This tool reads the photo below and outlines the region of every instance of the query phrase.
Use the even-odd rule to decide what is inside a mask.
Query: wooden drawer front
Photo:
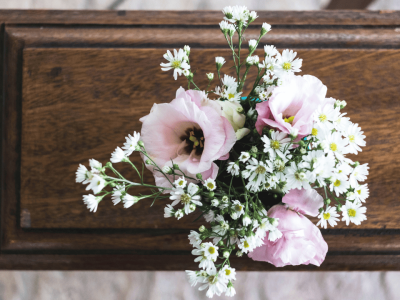
[[[129,267],[123,267],[120,259],[110,264],[104,269],[157,269],[150,263],[135,265],[134,254],[138,258],[153,253],[155,259],[167,254],[172,257],[171,265],[157,263],[160,269],[183,269],[191,259],[182,259],[176,254],[187,254],[190,250],[187,237],[189,230],[198,228],[203,221],[192,222],[193,218],[187,217],[179,221],[163,218],[163,209],[169,200],[158,201],[150,208],[151,201],[141,202],[129,209],[113,205],[110,198],[105,198],[94,215],[83,206],[82,197],[86,192],[83,186],[75,183],[75,172],[79,163],[86,164],[90,157],[106,163],[116,146],[121,146],[126,135],[141,128],[139,118],[149,112],[153,104],[172,101],[178,86],[188,86],[183,77],[173,81],[172,73],[162,72],[159,65],[166,50],[189,44],[192,48],[191,65],[196,72],[195,79],[201,86],[207,86],[205,72],[215,71],[214,57],[223,55],[230,62],[230,52],[226,49],[224,39],[217,26],[201,25],[191,28],[181,25],[168,25],[167,20],[163,26],[105,26],[29,25],[7,24],[3,27],[2,39],[4,43],[3,90],[4,100],[2,154],[2,233],[0,267],[8,268],[1,257],[23,255],[72,255],[68,267],[53,257],[55,268],[78,268],[85,255],[94,253],[99,260],[110,254],[127,255],[132,262]],[[364,255],[352,268],[364,269],[373,254],[397,258],[400,253],[400,178],[398,174],[400,169],[400,102],[398,98],[400,91],[400,35],[392,26],[348,26],[344,24],[320,26],[317,18],[305,27],[295,20],[277,26],[261,41],[260,45],[273,43],[280,49],[293,48],[303,60],[302,74],[316,75],[328,88],[328,96],[349,102],[345,110],[354,122],[359,124],[365,132],[367,148],[354,159],[370,165],[369,187],[370,195],[367,204],[367,220],[359,227],[342,225],[322,231],[329,245],[330,253],[338,262],[328,257],[325,269],[344,269],[353,254]],[[272,269],[269,265],[245,260],[240,265],[242,269]],[[249,28],[246,40],[258,36],[259,28]],[[115,166],[135,178],[133,173],[122,165]],[[135,164],[140,165],[140,158],[133,155]],[[152,175],[147,172],[146,180],[152,182]],[[393,264],[383,268],[398,269]],[[264,56],[261,47],[256,54]],[[226,67],[223,73],[233,73]],[[380,269],[370,264],[370,269]],[[87,269],[97,268],[91,264]]]

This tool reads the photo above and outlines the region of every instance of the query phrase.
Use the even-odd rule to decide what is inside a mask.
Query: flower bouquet
[[[127,137],[124,145],[115,149],[105,166],[93,159],[89,160],[90,170],[81,164],[76,173],[76,181],[87,185],[87,190],[92,190],[93,194],[84,196],[83,201],[93,213],[105,196],[110,195],[115,206],[122,202],[125,209],[144,199],[167,201],[164,217],[180,219],[190,214],[198,219],[202,216],[207,223],[189,234],[189,241],[194,249],[192,253],[199,264],[199,271],[186,271],[192,285],[201,284],[199,290],[207,289],[207,297],[224,294],[234,296],[235,269],[230,265],[230,256],[247,254],[252,260],[265,261],[277,266],[308,264],[320,265],[324,260],[328,247],[317,227],[336,226],[341,216],[348,226],[350,222],[359,225],[365,218],[366,208],[362,206],[369,194],[367,184],[361,184],[368,174],[368,166],[346,158],[346,154],[357,154],[365,144],[363,133],[358,125],[352,123],[342,110],[347,102],[326,97],[327,87],[315,76],[293,74],[300,71],[302,62],[291,49],[280,52],[272,45],[264,45],[264,58],[253,55],[262,37],[271,30],[271,26],[263,22],[258,39],[248,40],[248,51],[243,52],[244,34],[249,25],[257,18],[257,13],[240,6],[223,8],[224,19],[219,26],[232,52],[234,77],[221,73],[226,60],[222,57],[215,57],[218,84],[213,90],[209,89],[214,78],[214,73],[207,73],[209,84],[204,91],[196,85],[190,62],[190,46],[163,55],[167,62],[161,64],[163,71],[173,70],[173,77],[186,76],[189,89],[180,87],[171,103],[154,104],[149,114],[141,118],[142,126],[141,133],[135,132]],[[129,163],[137,175],[136,180],[127,179],[114,168],[117,163]],[[244,95],[243,87],[249,71],[257,73],[250,91]],[[144,166],[154,174],[155,184],[143,183]],[[147,195],[131,195],[129,189],[136,186],[148,187]],[[142,167],[135,166],[129,158],[135,152],[140,154],[144,162]],[[316,226],[305,216],[320,218]],[[236,34],[238,43],[232,41]]]

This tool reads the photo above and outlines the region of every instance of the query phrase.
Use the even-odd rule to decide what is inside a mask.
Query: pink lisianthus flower
[[[306,214],[315,217],[319,214],[319,208],[323,207],[324,202],[323,201],[323,197],[314,189],[292,189],[282,198],[282,202],[285,203],[292,209],[303,214]]]
[[[281,231],[282,237],[273,242],[268,240],[269,232],[264,239],[264,245],[254,249],[248,256],[254,260],[259,261],[266,261],[278,267],[282,267],[288,265],[303,265],[313,264],[319,267],[324,260],[329,247],[323,238],[319,229],[306,217],[300,213],[290,209],[291,208],[281,205],[274,205],[268,212],[268,216],[272,218],[279,218],[279,224],[277,228]]]
[[[227,159],[230,151],[236,141],[236,136],[233,127],[225,117],[221,116],[220,107],[215,101],[206,99],[204,93],[192,90],[185,91],[182,87],[176,91],[176,98],[169,103],[154,104],[149,115],[140,119],[142,123],[141,136],[149,156],[160,168],[167,166],[172,167],[172,160],[188,176],[195,178],[197,173],[202,173],[203,179],[216,178],[219,169],[213,161]],[[157,186],[169,187],[170,183],[160,172],[156,171],[151,164],[146,167],[153,172]]]
[[[298,132],[299,139],[311,133],[313,124],[313,115],[319,106],[330,100],[325,98],[327,90],[327,87],[316,77],[309,75],[300,76],[290,75],[285,78],[282,85],[275,88],[269,100],[257,104],[256,109],[258,113],[258,117],[255,126],[260,135],[262,135],[262,129],[267,126],[278,129],[283,132],[287,133]]]

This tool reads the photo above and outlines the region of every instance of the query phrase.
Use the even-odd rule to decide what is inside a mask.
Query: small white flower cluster
[[[120,178],[117,179],[106,175],[105,172],[107,168],[116,171],[111,164],[103,167],[101,163],[94,159],[90,159],[89,162],[91,168],[90,172],[84,165],[80,164],[76,172],[76,183],[88,184],[85,190],[92,190],[94,194],[86,195],[83,196],[83,201],[91,212],[96,212],[100,201],[108,194],[112,194],[112,201],[115,205],[122,201],[125,208],[129,208],[140,200],[148,196],[140,197],[129,195],[126,191],[131,185],[139,185]],[[135,132],[131,135],[129,134],[122,148],[118,147],[116,149],[111,155],[111,163],[130,162],[128,158],[134,151],[140,151],[143,146],[140,141],[140,133]],[[103,189],[108,185],[113,187],[113,192],[105,192]],[[97,195],[102,192],[104,192],[103,194]]]
[[[368,184],[360,184],[366,180],[368,173],[368,164],[359,165],[344,156],[349,153],[357,154],[365,144],[365,137],[358,124],[353,124],[345,114],[340,112],[340,105],[326,104],[316,110],[312,132],[309,136],[298,142],[294,141],[296,136],[272,130],[270,130],[260,138],[264,147],[263,151],[259,151],[254,145],[250,152],[242,152],[237,161],[229,162],[226,169],[231,176],[241,177],[247,180],[246,188],[253,193],[258,193],[264,191],[276,190],[284,194],[293,189],[307,189],[323,187],[328,194],[325,200],[326,208],[320,210],[319,216],[320,220],[318,224],[325,228],[329,225],[335,226],[339,216],[336,212],[342,212],[343,220],[348,226],[350,222],[359,225],[365,218],[366,208],[361,205],[369,195]],[[336,208],[329,206],[332,198],[337,204]]]
[[[168,71],[172,69],[173,69],[173,76],[176,81],[178,76],[183,74],[187,77],[191,76],[190,69],[189,61],[190,47],[185,45],[184,49],[179,49],[178,52],[175,48],[174,50],[174,54],[172,54],[169,50],[165,53],[163,57],[169,62],[167,63],[161,63],[160,65],[162,66],[161,70],[164,71]]]

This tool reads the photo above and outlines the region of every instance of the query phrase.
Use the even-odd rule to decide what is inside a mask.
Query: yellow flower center
[[[337,145],[335,143],[331,143],[330,145],[330,149],[333,151],[337,151]]]
[[[325,114],[321,114],[319,115],[319,119],[321,122],[325,122],[327,120],[327,116]]]
[[[208,182],[207,185],[208,188],[210,189],[214,189],[214,184],[212,182]]]
[[[318,134],[318,130],[315,128],[313,128],[311,133],[313,136],[317,136]]]
[[[258,174],[264,174],[266,172],[266,168],[260,165],[255,169],[255,173]]]
[[[246,240],[244,242],[244,248],[249,248],[250,246]]]
[[[242,206],[238,204],[235,206],[235,210],[239,212],[240,211],[242,210]]]
[[[228,94],[228,99],[231,99],[235,97],[235,95],[231,93]]]
[[[184,204],[189,204],[191,199],[191,197],[187,194],[182,194],[180,200],[181,198],[181,202]]]
[[[271,147],[272,148],[276,150],[279,149],[280,145],[279,141],[274,140],[273,142],[272,140]]]
[[[352,209],[348,209],[348,211],[347,211],[349,216],[351,217],[355,217],[356,215],[356,210]]]
[[[330,213],[323,213],[323,217],[326,221],[327,220],[330,218]]]
[[[357,190],[357,192],[360,196],[361,194],[361,189]]]
[[[292,116],[288,118],[284,118],[284,121],[288,123],[292,124],[295,117],[296,116]]]
[[[179,186],[182,186],[184,183],[183,179],[182,181],[181,179],[178,183]]]
[[[349,135],[349,140],[350,142],[354,142],[355,140],[355,136],[353,135]]]
[[[335,188],[336,187],[339,187],[341,185],[341,181],[337,179],[334,183]]]
[[[171,63],[171,64],[173,68],[180,68],[181,64],[181,62],[176,60]]]
[[[290,62],[287,62],[283,63],[283,69],[286,70],[290,70],[291,68],[291,63]]]
[[[227,269],[225,271],[226,276],[229,276],[231,274],[231,270]]]
[[[210,247],[209,246],[208,251],[210,254],[214,254],[215,252],[215,248],[214,247]]]
[[[266,184],[264,185],[267,190],[271,185],[269,184],[271,183],[266,182],[268,183],[264,183]]]
[[[214,284],[216,283],[217,279],[217,277],[215,276],[209,276],[208,279],[209,283]]]

